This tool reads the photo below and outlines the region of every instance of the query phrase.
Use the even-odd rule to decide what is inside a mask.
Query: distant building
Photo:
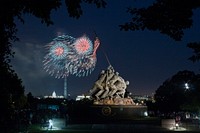
[[[44,98],[64,98],[64,96],[57,96],[55,91],[53,91],[52,95],[48,96],[44,96]]]
[[[134,101],[134,102],[138,103],[143,104],[147,101],[150,101],[155,102],[153,94],[152,96],[148,95],[133,95],[131,96]]]
[[[80,95],[76,97],[76,101],[77,101],[81,100],[85,98],[90,99],[90,96],[82,95]]]
[[[133,98],[135,100],[149,100],[149,97],[145,95],[144,96],[140,95],[133,95],[132,99]]]

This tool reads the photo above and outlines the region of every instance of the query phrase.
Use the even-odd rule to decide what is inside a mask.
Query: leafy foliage
[[[155,98],[156,104],[158,108],[161,112],[169,112],[185,110],[190,111],[197,111],[197,107],[198,109],[200,106],[199,101],[200,99],[197,97],[199,97],[200,89],[199,90],[200,79],[199,75],[195,75],[193,72],[185,70],[186,71],[181,71],[176,74],[170,79],[166,80],[156,91]],[[187,83],[189,84],[189,88],[187,88],[185,87],[185,83]]]
[[[193,23],[192,16],[193,14],[193,10],[200,7],[200,1],[192,0],[156,0],[156,2],[152,5],[146,8],[138,8],[140,9],[134,8],[128,8],[127,12],[131,14],[133,16],[132,17],[131,21],[126,23],[122,25],[120,25],[121,30],[134,30],[132,31],[139,30],[143,30],[147,29],[149,30],[158,31],[163,34],[165,34],[178,41],[180,41],[182,38],[184,34],[184,29],[191,28],[191,27]]]
[[[12,123],[13,124],[15,120],[14,117],[15,111],[18,110],[22,109],[26,103],[26,99],[24,95],[24,86],[23,88],[21,79],[19,79],[17,75],[13,70],[9,69],[6,69],[8,68],[4,66],[0,66],[0,82],[1,80],[0,89],[0,94],[1,98],[0,102],[1,108],[0,121],[0,125],[4,127],[3,130],[4,129],[8,129],[6,127],[11,124],[13,127]],[[8,128],[9,130],[9,127]]]
[[[83,11],[81,7],[81,5],[84,1],[84,3],[95,4],[97,8],[101,8],[101,7],[105,8],[106,4],[107,3],[103,0],[65,0],[65,2],[67,9],[68,12],[70,17],[77,18],[79,18],[83,13]]]
[[[0,69],[1,67],[0,71],[1,75],[0,76],[0,80],[4,82],[1,82],[1,87],[0,91],[1,97],[3,97],[4,100],[7,99],[6,101],[10,101],[10,100],[15,103],[17,103],[19,97],[24,94],[24,86],[23,88],[21,79],[19,79],[17,75],[13,70],[9,70],[6,68],[1,66]],[[19,102],[18,104],[20,104]]]
[[[195,62],[200,60],[200,42],[191,42],[190,44],[189,42],[187,46],[192,49],[193,49],[193,54],[194,52],[193,56],[192,56],[188,59],[193,61],[194,62]]]

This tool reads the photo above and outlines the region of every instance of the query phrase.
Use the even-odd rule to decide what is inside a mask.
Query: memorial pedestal
[[[102,124],[111,123],[122,123],[137,121],[146,117],[147,110],[147,106],[133,105],[93,105],[82,108],[78,107],[74,108],[74,112],[71,112],[70,116],[69,114],[69,124],[89,124],[104,123]]]

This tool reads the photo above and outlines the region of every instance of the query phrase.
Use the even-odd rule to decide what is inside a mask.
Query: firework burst
[[[57,78],[63,78],[69,75],[70,73],[69,68],[68,66],[70,61],[68,59],[69,54],[70,56],[71,49],[71,45],[74,41],[76,39],[70,36],[62,35],[64,36],[59,36],[56,38],[51,42],[47,45],[46,44],[46,48],[48,52],[44,58],[44,62],[43,60],[44,65],[44,69],[51,75],[56,77]]]
[[[74,49],[77,54],[81,59],[82,56],[86,56],[92,53],[93,49],[93,45],[91,40],[85,35],[81,37],[76,39],[77,40],[73,43]]]
[[[94,46],[90,39],[84,35],[84,36],[81,37],[77,39],[73,45],[74,50],[75,52],[72,59],[71,60],[71,64],[74,66],[72,70],[71,71],[72,74],[76,76],[82,77],[84,76],[88,76],[94,69],[96,65],[97,60],[96,55],[96,51],[100,43],[100,42],[97,37],[95,41],[94,42]]]
[[[100,43],[100,42],[97,37],[93,45],[92,41],[85,35],[81,37],[76,39],[70,36],[64,35],[60,36],[56,37],[58,38],[53,39],[53,41],[47,45],[47,49],[48,53],[46,55],[44,61],[44,69],[51,75],[56,77],[57,78],[62,78],[66,77],[70,74],[81,77],[86,76],[88,76],[94,69],[97,61],[96,56],[96,51]]]

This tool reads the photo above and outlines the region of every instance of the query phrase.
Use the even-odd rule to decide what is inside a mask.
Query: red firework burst
[[[79,38],[79,40],[78,38],[74,44],[75,50],[76,48],[77,53],[82,54],[86,55],[84,54],[90,54],[92,51],[93,47],[92,42],[89,40],[90,39],[84,36],[82,37]]]

